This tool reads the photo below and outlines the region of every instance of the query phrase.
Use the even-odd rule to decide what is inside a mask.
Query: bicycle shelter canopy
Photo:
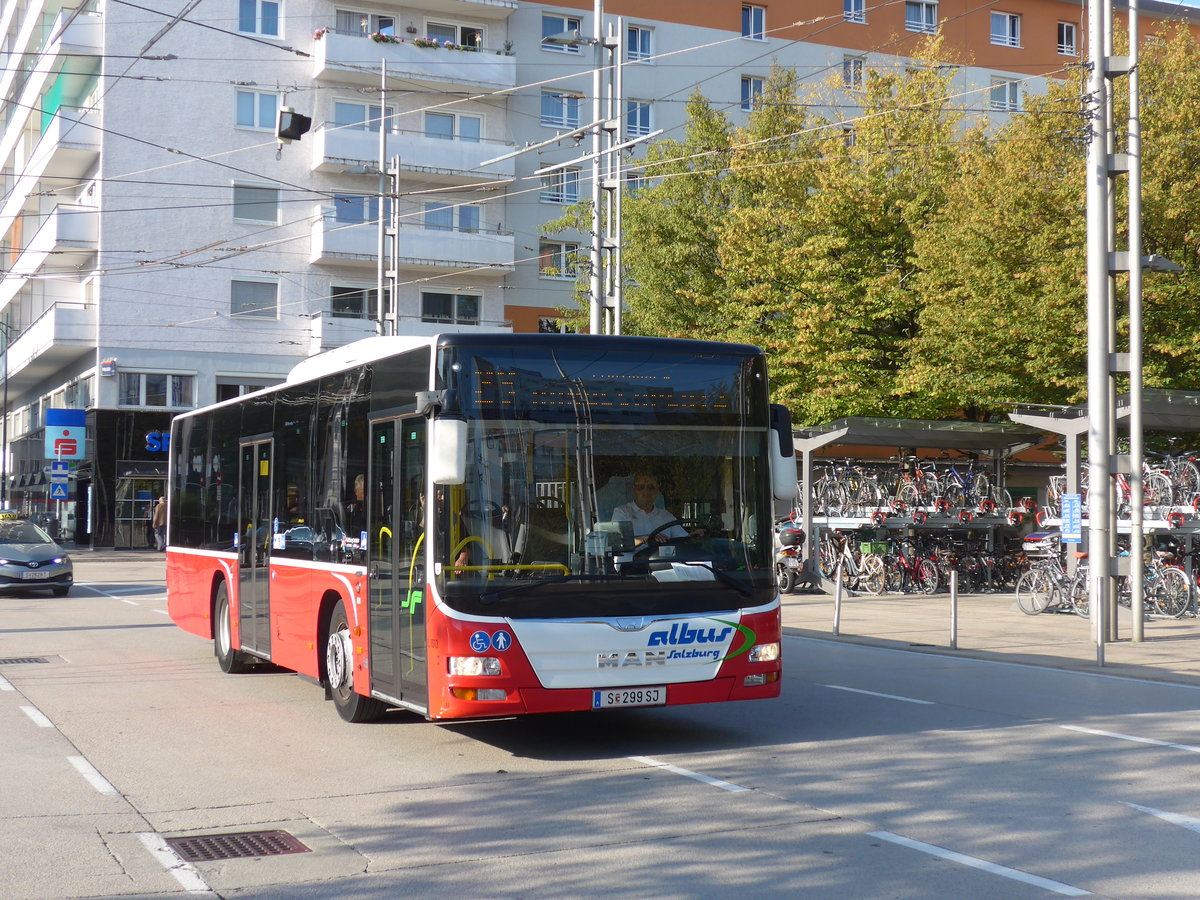
[[[1041,429],[1022,424],[976,422],[964,420],[935,420],[877,417],[847,417],[822,425],[793,431],[794,447],[801,457],[801,480],[805,488],[801,498],[807,562],[811,571],[818,541],[813,528],[812,456],[815,451],[833,444],[888,447],[913,450],[929,448],[968,451],[999,460],[1043,443],[1046,431],[1057,432],[1055,428]]]

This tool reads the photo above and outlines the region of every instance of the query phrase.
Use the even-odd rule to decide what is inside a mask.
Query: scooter
[[[788,520],[784,520],[776,526],[774,562],[777,584],[781,593],[791,593],[803,582],[803,560],[801,550],[804,543],[804,532]]]

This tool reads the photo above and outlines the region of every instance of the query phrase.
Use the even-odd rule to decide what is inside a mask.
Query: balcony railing
[[[493,270],[502,273],[512,271],[516,240],[511,232],[498,229],[457,230],[453,229],[430,229],[423,226],[402,224],[399,230],[399,266],[403,268],[432,269],[456,268]],[[378,225],[374,222],[355,223],[337,220],[332,209],[319,206],[317,220],[313,223],[310,263],[378,265]]]
[[[514,144],[484,139],[475,141],[437,138],[415,131],[396,131],[388,134],[386,154],[389,159],[396,154],[400,157],[401,170],[416,173],[424,180],[453,184],[486,181],[511,181],[515,176],[515,159],[509,159],[479,169],[479,162],[505,154]],[[325,122],[313,135],[313,168],[318,171],[345,174],[378,174],[379,137],[377,132]]]
[[[14,325],[12,341],[7,350],[7,369],[11,392],[21,390],[35,381],[94,350],[97,319],[96,308],[93,304],[59,301],[51,305],[27,326]]]
[[[348,35],[329,30],[323,32],[313,41],[314,78],[374,86],[378,83],[380,66],[385,62],[389,77],[415,82],[431,90],[444,90],[465,87],[494,89],[516,86],[515,58],[505,49],[473,48],[450,49],[416,45],[408,38],[378,41],[365,34]]]
[[[76,269],[97,252],[98,212],[97,208],[60,204],[49,215],[26,245],[14,263],[10,274],[19,275],[29,275],[39,272],[46,265],[52,270]]]

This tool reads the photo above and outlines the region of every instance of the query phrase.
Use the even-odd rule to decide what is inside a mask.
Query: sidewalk
[[[1143,642],[1132,643],[1130,610],[1119,608],[1117,641],[1104,644],[1104,666],[1099,668],[1091,621],[1070,614],[1048,613],[1028,617],[1017,608],[1013,594],[961,594],[958,599],[957,649],[951,649],[951,602],[949,594],[857,595],[846,593],[841,606],[839,636],[833,636],[834,606],[833,594],[784,594],[782,616],[784,633],[906,650],[1078,670],[1200,686],[1200,618],[1146,620]]]

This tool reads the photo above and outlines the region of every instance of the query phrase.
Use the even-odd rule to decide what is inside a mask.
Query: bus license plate
[[[652,686],[635,688],[594,690],[593,695],[593,709],[623,707],[666,705],[666,686]]]
[[[20,574],[23,580],[44,580],[49,578],[51,573],[49,572],[25,572]]]

